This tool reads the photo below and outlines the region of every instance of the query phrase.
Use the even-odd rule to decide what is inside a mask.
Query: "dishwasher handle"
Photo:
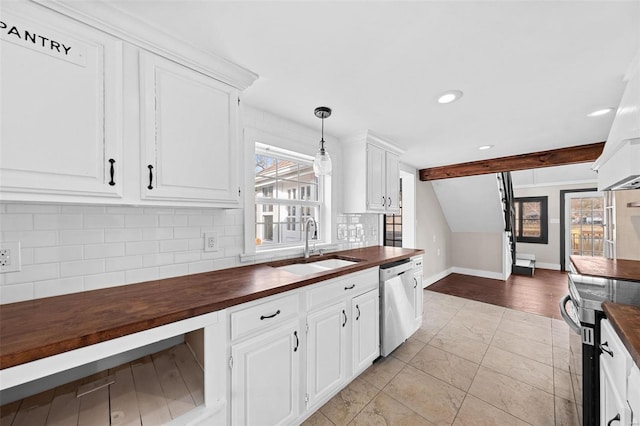
[[[566,304],[571,301],[571,297],[568,293],[559,303],[560,312],[562,317],[569,327],[577,334],[581,334],[581,326],[575,323],[569,314],[566,309]]]

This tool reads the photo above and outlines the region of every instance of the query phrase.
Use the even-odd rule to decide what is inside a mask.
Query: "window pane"
[[[541,208],[540,202],[522,202],[522,213],[523,217],[522,224],[523,229],[521,235],[524,237],[541,237],[541,230],[540,221],[541,215],[540,206]]]

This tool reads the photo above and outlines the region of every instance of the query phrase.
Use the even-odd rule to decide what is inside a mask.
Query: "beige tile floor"
[[[580,425],[574,402],[575,398],[568,367],[570,329],[562,321],[424,290],[424,320],[421,328],[407,341],[386,358],[378,361],[308,419],[304,425],[542,425]]]

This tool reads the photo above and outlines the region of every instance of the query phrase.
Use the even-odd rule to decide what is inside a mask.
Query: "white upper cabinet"
[[[346,185],[344,191],[344,199],[345,213],[399,213],[400,180],[399,171],[399,155],[403,152],[383,138],[368,131],[346,140],[343,149],[345,160],[344,172]]]
[[[237,206],[241,200],[238,183],[239,171],[237,133],[238,90],[177,63],[149,53],[141,53],[140,58],[142,118],[142,195],[143,199],[168,200],[181,200]]]
[[[87,197],[118,198],[123,195],[122,119],[122,44],[118,39],[52,11],[27,3],[13,3],[2,6],[1,23],[1,109],[0,190],[2,200],[48,201],[62,199],[82,201]]]

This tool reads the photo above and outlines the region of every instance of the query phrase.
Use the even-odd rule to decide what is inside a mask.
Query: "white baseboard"
[[[461,274],[481,277],[486,278],[495,279],[504,281],[504,276],[502,272],[497,272],[481,270],[467,268],[457,267],[452,267],[451,269],[453,273],[457,273]]]
[[[428,277],[424,277],[423,280],[423,288],[425,288],[445,277],[452,273],[451,267],[447,269],[442,271],[438,273]]]
[[[536,262],[535,267],[536,265],[536,268],[546,269],[555,270],[560,270],[560,264],[548,263]]]

